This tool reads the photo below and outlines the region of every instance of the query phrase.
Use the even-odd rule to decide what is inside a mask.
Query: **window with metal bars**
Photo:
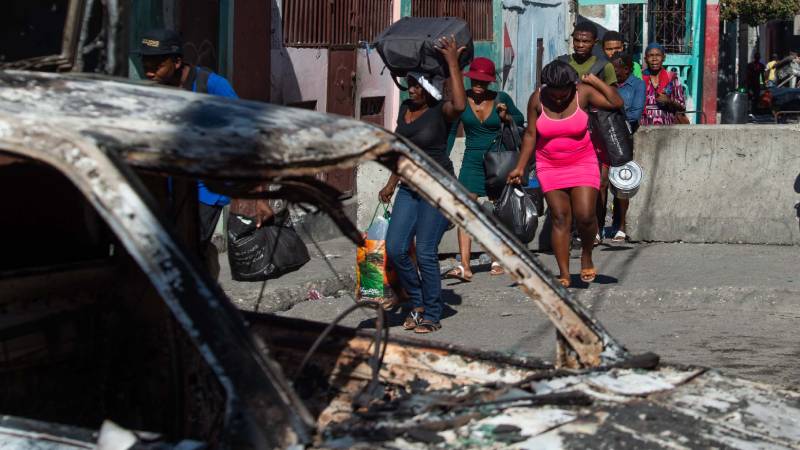
[[[392,4],[393,0],[282,0],[282,20],[284,45],[290,47],[309,47],[354,46],[361,41],[371,42],[380,32],[391,24]]]
[[[461,18],[466,21],[472,34],[473,40],[478,41],[493,41],[493,0],[412,0],[412,16],[421,17],[438,17],[449,16]]]
[[[649,11],[651,31],[650,35],[653,41],[661,43],[668,53],[678,53],[687,54],[692,52],[691,32],[691,16],[686,12],[691,10],[691,0],[650,0],[648,7]]]
[[[620,4],[619,31],[624,36],[627,46],[628,52],[634,55],[639,55],[643,53],[643,20],[644,4]]]

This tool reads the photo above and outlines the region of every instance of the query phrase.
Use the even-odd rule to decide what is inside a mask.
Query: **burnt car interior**
[[[4,414],[96,430],[107,419],[132,429],[156,432],[171,440],[186,438],[215,442],[214,430],[220,430],[226,397],[218,382],[147,278],[85,198],[63,174],[44,164],[24,158],[0,158],[0,186],[9,193],[9,214],[0,215],[0,229],[5,237],[0,260],[0,411]]]

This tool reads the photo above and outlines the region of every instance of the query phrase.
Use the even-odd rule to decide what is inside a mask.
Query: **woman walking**
[[[394,203],[386,241],[387,255],[397,271],[400,282],[412,303],[413,308],[403,324],[403,328],[420,333],[431,333],[441,328],[440,321],[443,308],[438,248],[442,236],[448,225],[447,219],[435,208],[404,184],[400,184]],[[453,165],[446,152],[450,124],[458,118],[466,108],[466,96],[458,58],[463,49],[456,46],[453,37],[439,40],[439,49],[448,65],[451,100],[442,100],[443,87],[441,80],[421,73],[410,73],[407,78],[409,98],[401,105],[397,121],[396,133],[407,138],[449,172],[453,173]],[[381,201],[388,203],[398,185],[399,177],[393,174],[379,195]],[[408,254],[411,242],[415,242],[417,267]]]
[[[460,121],[463,125],[465,134],[465,151],[458,178],[461,183],[475,198],[487,196],[485,185],[484,155],[497,138],[503,123],[507,126],[521,126],[524,122],[524,117],[514,104],[510,96],[504,92],[489,90],[489,84],[496,81],[495,66],[490,59],[479,57],[473,60],[468,71],[464,75],[471,80],[471,88],[466,92],[467,100],[467,107],[460,117]],[[449,278],[456,278],[466,282],[471,281],[473,274],[469,264],[471,252],[471,238],[463,229],[458,230],[458,243],[462,263],[445,275]],[[490,275],[498,275],[505,273],[500,265],[494,262],[491,266]],[[458,127],[454,123],[453,131]]]
[[[623,108],[623,101],[617,91],[592,74],[584,75],[580,84],[577,72],[565,62],[554,61],[543,68],[541,76],[543,85],[531,95],[528,105],[528,123],[524,137],[519,161],[508,177],[508,182],[519,184],[523,173],[535,150],[537,176],[549,208],[553,224],[552,235],[552,244],[559,269],[558,281],[567,288],[570,284],[569,259],[571,226],[574,218],[581,240],[582,249],[580,279],[586,283],[594,281],[597,273],[592,260],[593,241],[597,230],[597,219],[595,213],[596,201],[600,185],[600,173],[598,159],[589,134],[587,110],[591,107],[608,110]]]
[[[666,55],[664,47],[657,43],[652,43],[645,49],[645,60],[647,67],[643,72],[642,77],[647,87],[644,113],[640,121],[640,125],[674,125],[682,122],[678,115],[685,110],[685,96],[684,89],[679,80],[676,73],[665,69],[663,65]]]

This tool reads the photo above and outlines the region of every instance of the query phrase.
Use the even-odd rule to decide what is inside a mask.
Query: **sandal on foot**
[[[589,268],[585,269],[581,269],[580,276],[580,277],[583,282],[590,283],[594,281],[597,275],[597,272],[595,268]]]
[[[566,277],[568,278],[559,278],[557,279],[562,286],[566,288],[569,288],[571,283],[570,280],[570,278]]]
[[[422,311],[412,310],[406,318],[403,323],[402,327],[406,330],[413,330],[420,325],[423,320],[422,317]]]
[[[597,233],[594,239],[594,241],[593,245],[596,246],[600,245],[602,242],[602,238],[599,233]]]
[[[435,323],[429,320],[422,320],[416,327],[414,330],[415,333],[420,334],[426,334],[434,332],[439,330],[442,328],[441,324],[437,322]]]
[[[449,271],[445,274],[445,278],[450,279],[456,279],[460,280],[464,282],[471,282],[473,274],[468,275],[467,277],[465,269],[463,265],[459,264],[454,268]]]
[[[504,269],[500,264],[496,262],[492,262],[491,264],[490,275],[495,276],[501,275],[505,273]]]
[[[625,232],[619,230],[611,240],[611,242],[616,243],[620,243],[625,242],[629,239]]]

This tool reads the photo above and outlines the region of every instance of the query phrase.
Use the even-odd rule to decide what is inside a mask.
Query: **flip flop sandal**
[[[583,282],[590,283],[594,281],[597,275],[597,272],[595,268],[590,268],[586,269],[581,269],[580,276],[580,277]]]
[[[440,323],[435,323],[429,320],[422,320],[416,327],[414,330],[415,333],[420,334],[425,334],[432,333],[441,329],[442,327]]]
[[[496,262],[492,262],[491,264],[490,275],[494,276],[503,275],[505,272],[504,268],[499,264]]]
[[[449,271],[445,275],[445,279],[456,279],[460,280],[464,282],[471,282],[473,274],[466,276],[465,269],[463,265],[459,264],[459,265]]]
[[[402,326],[406,330],[413,330],[419,326],[423,322],[422,316],[422,312],[418,311],[412,310],[406,318]]]
[[[562,286],[566,288],[569,288],[571,283],[569,278],[559,278],[557,279]]]
[[[594,239],[594,241],[593,245],[596,246],[600,245],[602,243],[602,239],[599,233],[597,233]]]
[[[620,243],[625,242],[629,239],[625,232],[619,230],[611,240],[611,242],[616,243]]]

